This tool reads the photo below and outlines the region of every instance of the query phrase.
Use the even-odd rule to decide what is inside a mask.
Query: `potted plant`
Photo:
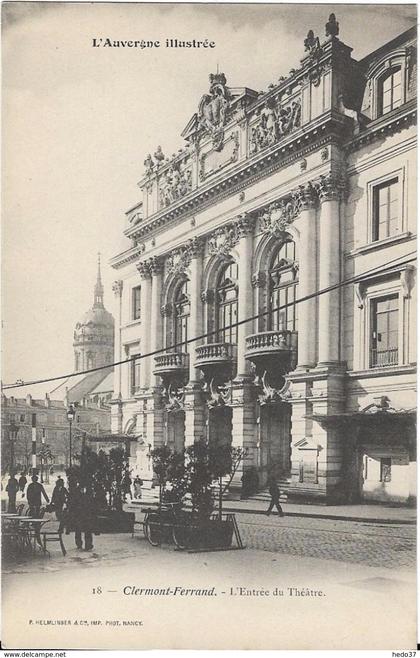
[[[104,533],[133,532],[135,514],[123,511],[123,507],[129,488],[129,480],[128,460],[123,449],[119,448],[112,448],[108,454],[101,450],[98,454],[83,445],[81,455],[77,455],[76,459],[79,463],[66,471],[68,478],[70,505],[73,487],[78,486],[87,487],[92,490],[97,509],[97,532]]]

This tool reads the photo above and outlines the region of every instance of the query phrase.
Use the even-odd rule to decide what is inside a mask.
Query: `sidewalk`
[[[394,507],[383,505],[367,504],[351,505],[329,506],[280,502],[286,516],[296,517],[323,518],[333,520],[344,520],[374,523],[416,525],[416,508]],[[243,500],[225,500],[223,504],[223,512],[229,512],[255,514],[265,514],[269,501],[250,499]],[[133,507],[142,506],[157,505],[157,493],[145,490],[141,500],[133,500],[128,504]]]

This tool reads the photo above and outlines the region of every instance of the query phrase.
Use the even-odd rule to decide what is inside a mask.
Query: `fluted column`
[[[141,288],[141,328],[140,345],[141,355],[150,352],[151,322],[151,316],[150,312],[151,304],[151,296],[152,288],[151,273],[148,260],[137,264],[137,268],[142,279]],[[141,359],[140,372],[140,389],[147,389],[150,384],[150,358]]]
[[[190,292],[190,312],[188,338],[199,336],[203,333],[203,305],[201,299],[201,283],[203,267],[203,243],[196,238],[189,247],[189,253],[191,258],[190,267],[190,282],[189,286]],[[203,342],[201,341],[196,341],[188,344],[189,360],[189,379],[191,383],[199,380],[200,378],[195,365],[195,348]]]
[[[151,316],[150,323],[150,351],[154,352],[162,347],[162,331],[163,325],[161,315],[162,266],[162,262],[159,258],[153,257],[149,262],[150,269],[152,276],[151,301],[149,311]],[[151,373],[150,380],[150,384],[151,388],[159,387],[160,379]],[[154,357],[148,358],[150,371],[153,372],[154,362]]]
[[[240,237],[236,248],[239,255],[238,270],[238,322],[252,315],[253,307],[252,268],[253,236],[254,220],[250,217],[246,215],[238,220],[239,233]],[[252,333],[252,322],[241,324],[238,328],[237,361],[237,379],[249,376],[249,364],[245,358],[245,340],[246,336]]]
[[[340,190],[338,181],[332,174],[321,178],[318,190],[321,205],[320,212],[320,238],[319,242],[320,264],[319,289],[322,290],[340,282],[340,232],[339,199]],[[336,363],[340,360],[340,289],[335,290],[319,295],[319,336],[318,365],[322,367]]]
[[[299,289],[298,298],[309,296],[316,291],[316,255],[317,251],[316,228],[316,209],[317,197],[313,187],[309,182],[300,192],[300,214],[294,223],[300,234],[299,247]],[[317,307],[316,298],[314,297],[298,304],[298,369],[304,370],[316,366],[317,334],[316,311]]]

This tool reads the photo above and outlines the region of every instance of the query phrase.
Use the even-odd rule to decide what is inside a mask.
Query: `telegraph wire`
[[[372,277],[376,274],[382,274],[395,271],[395,267],[408,264],[417,260],[415,251],[413,251],[389,261],[386,267],[378,266],[369,270],[333,285],[277,307],[267,310],[225,326],[224,330],[234,328],[270,314],[309,300],[351,284],[363,281],[368,277]],[[2,385],[2,390],[7,390],[17,388],[21,388],[38,384],[51,382],[91,373],[143,359],[173,350],[178,347],[204,339],[219,333],[219,330],[213,330],[178,343],[175,343],[145,354],[138,354],[123,360],[75,373],[75,372],[63,375],[30,381],[23,381],[17,380],[15,383]],[[414,255],[411,259],[399,261],[402,259]]]

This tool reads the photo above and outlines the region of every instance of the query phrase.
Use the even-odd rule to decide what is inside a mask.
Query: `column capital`
[[[237,228],[238,232],[238,238],[240,239],[247,236],[252,234],[254,230],[256,219],[247,213],[243,213],[245,214],[239,216],[236,223]]]
[[[148,260],[144,261],[141,261],[136,264],[136,267],[138,271],[141,278],[142,279],[149,279],[151,278],[151,274]]]
[[[112,285],[112,289],[116,297],[121,297],[122,292],[123,288],[123,281],[121,280],[116,280]]]
[[[203,256],[204,252],[204,246],[205,244],[203,239],[198,237],[194,237],[187,242],[186,248],[191,260]]]
[[[295,199],[299,212],[312,209],[316,206],[318,201],[317,192],[312,182],[309,182],[304,185],[299,186],[299,188],[294,192]]]
[[[327,175],[322,175],[316,185],[317,192],[321,203],[332,200],[339,199],[344,191],[345,187],[345,182],[343,177],[330,171]]]
[[[161,258],[157,256],[152,256],[147,262],[152,276],[155,276],[161,273],[163,269],[163,262]]]

